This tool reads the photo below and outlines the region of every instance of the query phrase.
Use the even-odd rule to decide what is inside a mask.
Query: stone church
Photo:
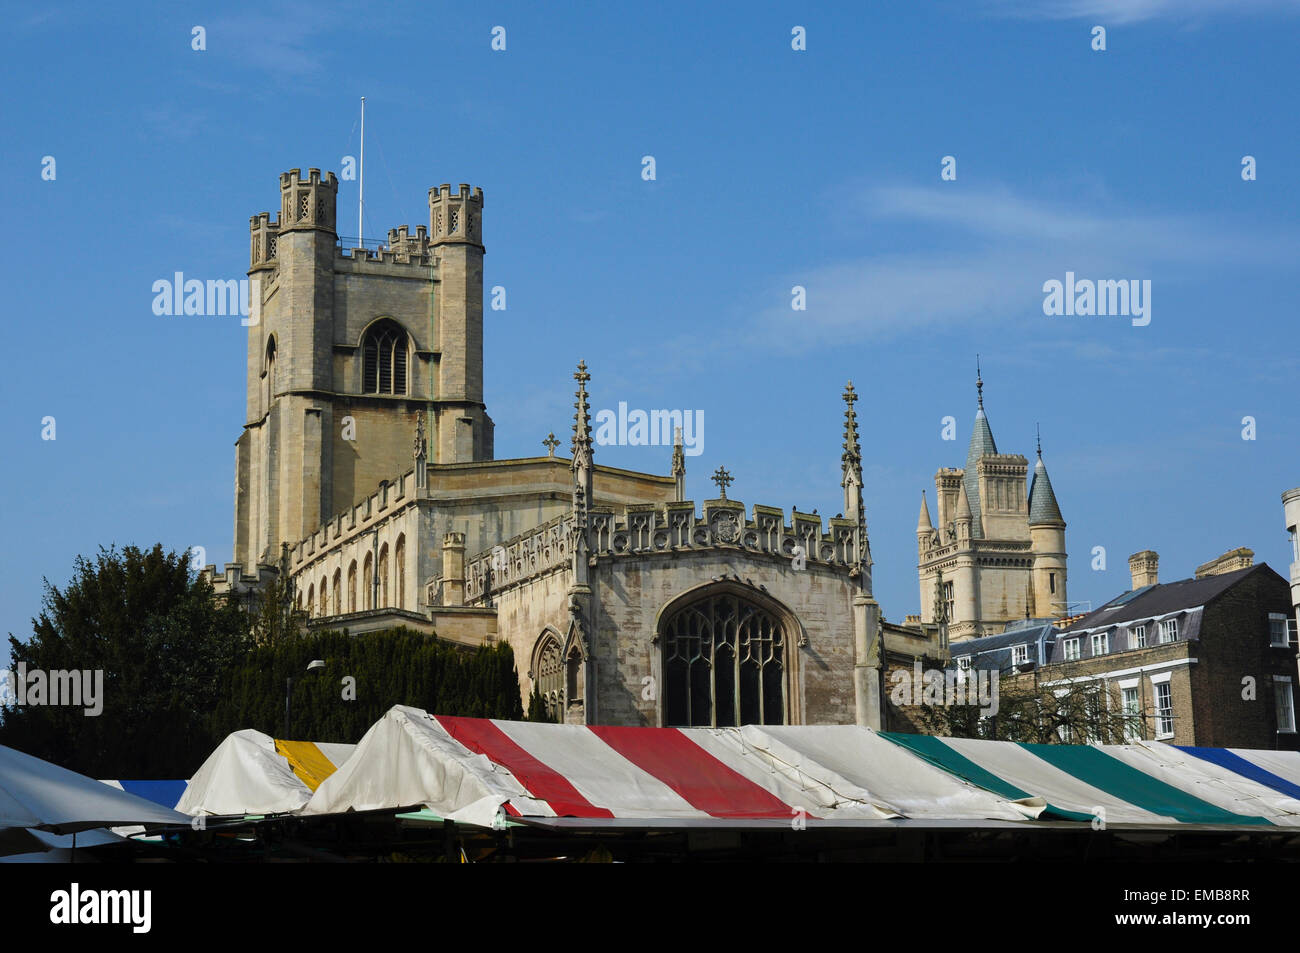
[[[1006,623],[1030,617],[1052,619],[1067,615],[1067,560],[1064,521],[1043,461],[1040,443],[1029,489],[1026,494],[1027,459],[1020,454],[999,454],[984,408],[982,379],[977,372],[977,408],[965,468],[941,468],[934,477],[939,523],[935,526],[923,491],[917,534],[922,626],[945,626],[949,643],[1003,632]]]
[[[260,318],[248,328],[246,420],[236,446],[234,562],[205,570],[220,591],[249,591],[284,573],[312,624],[357,635],[401,624],[469,647],[506,640],[514,649],[524,703],[536,689],[558,721],[606,725],[881,724],[883,638],[862,498],[862,461],[852,384],[844,391],[844,437],[840,459],[843,512],[831,519],[728,499],[729,474],[716,470],[717,499],[684,500],[685,462],[679,435],[664,474],[643,473],[599,465],[594,458],[586,364],[578,362],[569,456],[556,455],[561,441],[548,434],[545,454],[497,460],[483,386],[483,192],[465,185],[430,189],[428,226],[394,228],[381,248],[343,248],[336,233],[337,179],[313,169],[280,175],[280,211],[251,218],[250,286]],[[959,507],[953,499],[941,505],[941,520]]]

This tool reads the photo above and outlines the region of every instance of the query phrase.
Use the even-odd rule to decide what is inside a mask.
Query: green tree
[[[102,713],[87,716],[83,707],[36,705],[5,709],[0,726],[1,743],[92,776],[120,778],[187,778],[214,744],[207,718],[216,705],[219,677],[249,646],[246,611],[233,600],[217,598],[210,585],[190,571],[188,553],[165,552],[160,544],[146,551],[134,546],[102,548],[94,559],[78,556],[70,582],[62,589],[46,581],[42,612],[33,622],[33,637],[25,644],[9,635],[14,670],[23,662],[28,670],[102,672]]]
[[[211,722],[213,733],[219,738],[237,729],[254,728],[278,738],[284,737],[286,679],[293,678],[291,740],[355,743],[394,704],[426,709],[431,714],[521,720],[523,714],[513,653],[507,643],[469,649],[403,628],[354,636],[339,631],[311,632],[298,638],[259,644],[225,675]],[[307,672],[307,664],[316,658],[325,662],[325,669]]]

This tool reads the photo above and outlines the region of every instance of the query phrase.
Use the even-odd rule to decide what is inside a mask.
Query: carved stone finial
[[[547,438],[542,441],[549,451],[549,457],[554,458],[556,449],[560,442],[555,436],[553,432],[549,432]]]
[[[727,499],[726,494],[726,488],[734,482],[734,478],[721,465],[709,479],[718,485],[721,499]]]

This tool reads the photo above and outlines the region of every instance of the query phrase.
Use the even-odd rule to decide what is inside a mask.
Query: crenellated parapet
[[[431,241],[434,245],[457,242],[482,245],[482,223],[483,193],[481,188],[472,188],[466,183],[460,183],[458,192],[452,192],[450,184],[444,183],[440,187],[431,189],[428,194],[430,215],[429,233]]]
[[[788,521],[782,509],[757,505],[747,519],[743,502],[723,499],[704,501],[702,514],[697,514],[694,501],[633,505],[618,510],[608,507],[590,507],[587,512],[590,558],[596,561],[643,556],[647,554],[730,551],[764,555],[786,562],[802,558],[807,563],[848,569],[861,563],[856,544],[856,521],[840,517],[830,519],[825,529],[820,515],[792,511]],[[466,564],[466,600],[472,603],[498,591],[569,565],[578,522],[568,513],[489,551],[475,555]]]
[[[362,499],[348,510],[337,514],[318,528],[314,533],[289,548],[290,564],[294,573],[342,540],[365,533],[416,497],[415,487],[416,483],[415,470],[411,469],[393,481],[382,482],[377,491]]]
[[[415,234],[411,236],[408,224],[389,230],[387,250],[394,260],[401,262],[417,261],[421,263],[427,263],[429,256],[429,241],[426,227],[422,225],[416,227]]]
[[[323,179],[319,169],[311,168],[306,179],[302,178],[300,169],[294,169],[280,175],[281,202],[279,226],[281,231],[300,229],[319,229],[334,233],[336,225],[336,210],[338,182],[333,172],[327,172]]]
[[[337,263],[365,263],[415,265],[425,268],[434,263],[435,259],[425,226],[417,226],[413,236],[407,224],[389,230],[387,244],[376,248],[359,247],[346,249],[337,249]]]
[[[221,595],[232,593],[241,595],[262,590],[279,574],[277,568],[266,564],[258,564],[256,574],[245,572],[242,565],[237,563],[226,563],[219,574],[216,564],[209,564],[201,570],[200,577],[207,580],[212,586],[216,594]]]
[[[263,212],[250,218],[251,247],[250,252],[250,272],[273,269],[277,266],[279,218],[272,219],[269,212]]]

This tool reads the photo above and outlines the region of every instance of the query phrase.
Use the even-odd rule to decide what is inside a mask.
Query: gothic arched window
[[[323,617],[328,615],[328,600],[327,579],[323,575],[320,582],[319,597],[319,615]]]
[[[388,579],[389,558],[388,547],[386,542],[381,549],[377,564],[378,566],[380,607],[386,607],[390,606]]]
[[[309,588],[307,596],[307,609],[308,615],[312,615],[315,607],[314,598],[315,588],[312,584]]]
[[[369,394],[405,394],[407,390],[407,365],[408,337],[405,331],[393,321],[385,320],[375,324],[367,331],[362,344],[363,370],[363,392]]]
[[[371,553],[367,552],[364,558],[364,565],[362,577],[362,585],[364,590],[363,601],[365,609],[369,610],[376,608],[373,604],[374,581],[373,568],[373,561]]]
[[[348,607],[347,612],[357,612],[356,592],[357,580],[357,565],[354,559],[350,564],[348,571]]]
[[[548,718],[554,721],[562,721],[565,698],[565,668],[560,644],[553,634],[543,635],[544,641],[536,656],[535,670],[536,674],[535,687],[544,704]]]
[[[333,606],[334,614],[340,614],[344,611],[342,597],[342,575],[341,569],[335,571],[333,579]]]
[[[749,724],[782,724],[786,723],[785,674],[786,633],[776,615],[734,593],[723,591],[708,595],[675,611],[662,626],[664,669],[664,726],[699,727],[722,727]]]

